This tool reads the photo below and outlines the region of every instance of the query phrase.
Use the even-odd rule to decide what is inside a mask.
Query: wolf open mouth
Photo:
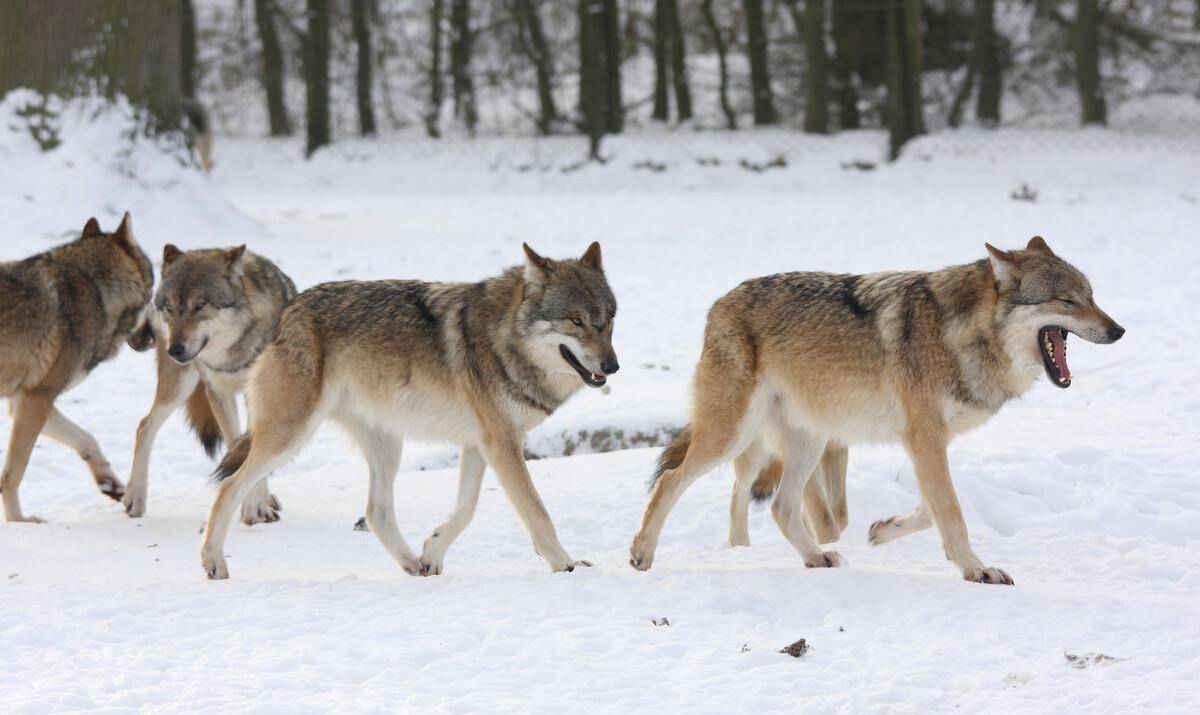
[[[573,367],[580,376],[584,383],[592,387],[602,387],[606,382],[606,376],[592,373],[586,368],[581,363],[565,345],[560,344],[560,352],[567,363]]]
[[[1046,326],[1039,331],[1039,347],[1042,354],[1044,365],[1051,382],[1061,388],[1068,388],[1071,383],[1071,373],[1066,360],[1066,342],[1068,331],[1056,326]]]

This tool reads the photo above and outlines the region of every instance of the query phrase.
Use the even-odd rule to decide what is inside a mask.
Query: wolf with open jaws
[[[223,549],[233,510],[261,479],[295,453],[327,417],[342,425],[362,450],[371,477],[365,520],[392,557],[411,575],[440,574],[447,549],[472,519],[486,465],[492,468],[529,532],[536,552],[557,572],[589,563],[572,559],[561,544],[526,467],[523,450],[526,432],[544,420],[583,385],[600,388],[619,367],[611,339],[617,306],[602,268],[600,246],[594,242],[579,260],[549,260],[525,246],[526,264],[479,283],[429,283],[401,280],[323,283],[300,294],[283,313],[275,337],[252,368],[247,391],[250,430],[233,444],[216,473],[221,482],[206,527],[200,560],[210,579],[229,577]],[[392,489],[405,437],[452,442],[461,446],[459,490],[455,511],[426,539],[421,555],[413,553],[397,528]]]
[[[946,449],[953,436],[984,423],[1008,401],[1026,392],[1042,373],[1057,387],[1069,387],[1072,377],[1065,357],[1069,332],[1093,343],[1114,343],[1125,331],[1097,306],[1086,276],[1053,253],[1042,237],[1034,237],[1024,250],[1004,251],[987,245],[989,259],[932,272],[892,272],[861,275],[790,273],[749,280],[718,300],[710,310],[702,354],[694,376],[693,422],[671,450],[685,455],[657,481],[631,549],[631,566],[650,569],[663,523],[683,491],[701,475],[732,458],[739,483],[751,484],[774,453],[781,457],[782,469],[771,510],[777,524],[810,567],[839,566],[842,560],[834,551],[822,551],[804,525],[802,494],[828,445],[873,441],[900,441],[914,464],[922,503],[910,515],[877,521],[870,529],[870,542],[878,545],[936,524],[947,556],[969,581],[1012,584],[1004,570],[987,566],[974,554],[950,477]]]
[[[88,466],[102,494],[119,501],[124,490],[93,436],[63,415],[53,404],[59,395],[85,378],[96,365],[113,357],[130,335],[150,298],[153,282],[152,265],[134,239],[128,212],[115,232],[103,233],[94,217],[87,222],[79,239],[23,260],[0,265],[0,398],[8,398],[13,421],[0,484],[6,521],[42,521],[23,513],[17,493],[38,435],[45,435],[75,450]]]
[[[293,283],[273,262],[240,246],[232,249],[207,249],[184,252],[169,243],[164,247],[161,284],[156,292],[153,307],[129,343],[138,349],[156,348],[157,386],[152,409],[138,424],[132,470],[122,503],[130,517],[141,517],[145,512],[148,488],[148,467],[153,443],[161,426],[182,405],[207,454],[214,457],[223,440],[230,445],[241,433],[236,397],[243,389],[251,365],[271,338],[282,311],[297,292]],[[242,504],[242,520],[247,524],[278,521],[280,504],[268,491],[264,479]]]

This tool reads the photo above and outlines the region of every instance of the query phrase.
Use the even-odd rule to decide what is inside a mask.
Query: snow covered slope
[[[764,511],[753,515],[751,549],[725,548],[730,467],[700,480],[671,515],[653,571],[637,574],[624,563],[656,451],[647,449],[539,460],[530,467],[567,549],[597,566],[571,574],[548,574],[490,473],[476,520],[450,552],[445,576],[419,580],[403,575],[371,535],[350,530],[366,501],[365,467],[335,429],[326,429],[272,482],[285,507],[282,523],[232,529],[228,545],[231,581],[208,584],[198,564],[199,530],[213,495],[205,476],[212,468],[177,416],[160,434],[152,462],[148,516],[135,522],[95,491],[77,457],[54,443],[39,443],[21,492],[26,511],[49,519],[46,525],[0,524],[0,709],[28,712],[159,710],[182,711],[624,712],[653,709],[682,712],[1191,711],[1198,698],[1200,529],[1198,341],[1200,164],[1186,147],[1118,135],[1093,144],[1055,133],[948,134],[921,140],[897,164],[863,172],[850,162],[878,160],[883,138],[873,132],[788,142],[784,169],[746,170],[774,159],[770,135],[696,136],[683,152],[648,135],[607,142],[608,165],[577,168],[579,141],[450,143],[344,142],[303,163],[296,144],[220,140],[212,179],[157,158],[136,180],[111,169],[102,139],[40,154],[0,128],[0,196],[7,224],[0,259],[20,258],[62,239],[93,213],[107,226],[130,209],[139,239],[155,259],[169,240],[187,247],[244,243],[278,261],[303,287],[329,279],[400,277],[475,280],[519,260],[522,240],[551,256],[576,254],[598,239],[620,305],[615,342],[623,367],[608,392],[584,391],[531,436],[530,448],[549,455],[600,429],[652,432],[684,421],[687,387],[710,301],[749,276],[786,270],[928,268],[978,259],[984,241],[1011,248],[1038,232],[1091,277],[1099,303],[1130,331],[1114,346],[1072,345],[1073,387],[1063,392],[1043,383],[952,448],[951,465],[977,552],[1015,577],[1015,589],[962,583],[930,531],[875,550],[864,545],[867,524],[915,505],[916,487],[900,450],[875,446],[851,451],[850,527],[839,547],[848,568],[806,571]],[[152,358],[126,351],[61,399],[62,410],[94,432],[119,473],[129,470],[135,424],[152,401]],[[451,508],[455,485],[453,449],[412,444],[398,482],[397,513],[406,538],[417,545]],[[802,637],[812,649],[798,660],[777,651]],[[664,170],[634,168],[648,158]]]

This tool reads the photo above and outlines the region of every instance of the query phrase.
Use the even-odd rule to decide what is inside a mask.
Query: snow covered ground
[[[0,208],[7,221],[0,259],[20,258],[64,239],[94,213],[107,228],[128,208],[141,243],[156,260],[167,241],[188,247],[242,243],[277,260],[300,286],[347,277],[480,278],[519,260],[522,240],[551,256],[575,255],[598,239],[620,305],[615,342],[623,367],[607,391],[584,391],[530,437],[533,452],[576,455],[534,461],[530,469],[568,551],[596,566],[570,574],[548,573],[490,473],[475,521],[450,552],[444,576],[418,580],[402,574],[371,534],[351,530],[367,499],[365,466],[335,429],[327,429],[271,482],[286,507],[280,524],[233,527],[228,544],[231,581],[207,583],[198,563],[199,530],[212,498],[208,462],[177,416],[160,434],[152,462],[148,516],[134,521],[96,491],[77,457],[54,443],[39,443],[21,491],[24,508],[49,524],[0,524],[0,710],[19,712],[120,711],[682,712],[1193,711],[1200,698],[1200,553],[1200,443],[1196,432],[1200,287],[1200,169],[1194,142],[1050,132],[955,133],[919,140],[898,164],[862,171],[850,162],[879,160],[884,139],[876,132],[807,139],[791,134],[644,136],[607,141],[608,165],[576,168],[582,141],[342,142],[305,163],[295,143],[218,139],[216,173],[207,179],[141,147],[121,160],[140,171],[114,171],[110,145],[83,137],[45,155],[0,126]],[[652,435],[684,421],[687,387],[709,303],[746,277],[783,270],[929,268],[979,259],[985,242],[1014,248],[1038,232],[1091,277],[1099,303],[1130,331],[1114,346],[1072,345],[1073,387],[1063,392],[1043,382],[984,427],[954,443],[950,462],[977,552],[1015,577],[1015,589],[963,583],[931,531],[873,550],[864,543],[868,524],[916,505],[916,487],[899,448],[854,448],[850,466],[850,526],[838,548],[850,563],[844,570],[806,570],[764,510],[752,515],[751,549],[725,547],[730,467],[700,480],[671,515],[653,571],[638,574],[625,564],[656,449],[585,455],[596,432]],[[126,351],[60,400],[63,411],[94,432],[119,473],[128,472],[135,425],[154,392],[152,358]],[[397,489],[398,522],[416,545],[451,509],[456,481],[454,451],[443,445],[408,445]],[[777,651],[803,637],[812,649],[798,660]],[[739,165],[767,163],[782,153],[788,166],[759,172]],[[1013,200],[1024,184],[1037,200]]]

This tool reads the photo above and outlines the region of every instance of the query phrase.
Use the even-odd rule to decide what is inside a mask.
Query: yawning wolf
[[[988,259],[932,272],[891,272],[862,275],[787,273],[749,280],[718,300],[709,313],[702,354],[695,372],[692,423],[664,453],[641,527],[633,541],[630,562],[636,569],[650,569],[664,520],[682,492],[702,474],[733,458],[737,481],[748,487],[776,453],[783,464],[771,510],[778,525],[809,566],[840,566],[841,556],[821,549],[804,525],[803,493],[826,448],[868,441],[900,441],[913,461],[922,501],[913,513],[876,522],[869,531],[873,545],[937,525],[946,554],[968,581],[1012,584],[1007,572],[984,564],[974,553],[951,481],[946,450],[953,436],[984,423],[1008,401],[1026,392],[1041,373],[1060,389],[1070,386],[1072,376],[1066,360],[1066,337],[1072,333],[1094,343],[1113,343],[1125,333],[1096,303],[1087,278],[1035,236],[1023,250],[1005,251],[987,245]]]

